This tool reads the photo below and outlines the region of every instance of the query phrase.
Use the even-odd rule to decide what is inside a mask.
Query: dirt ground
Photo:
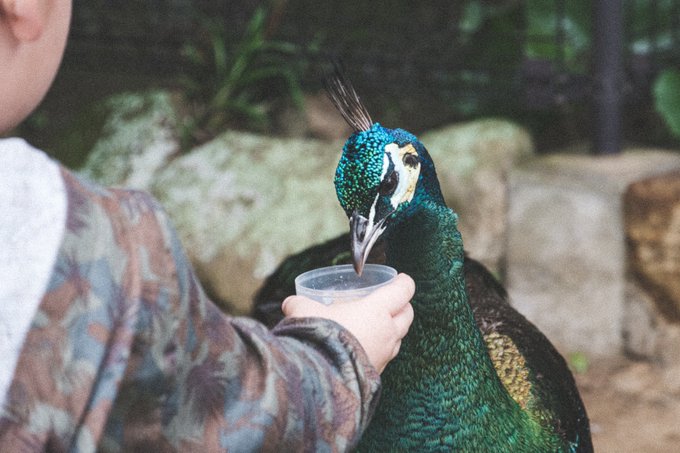
[[[590,419],[596,453],[672,453],[680,452],[680,366],[671,370],[658,367],[645,362],[637,362],[624,359],[610,359],[591,363],[587,372],[575,375]]]

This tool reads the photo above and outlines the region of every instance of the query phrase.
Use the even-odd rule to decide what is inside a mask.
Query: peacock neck
[[[419,321],[436,331],[441,328],[449,331],[451,323],[474,324],[465,289],[463,270],[464,253],[462,239],[457,226],[457,215],[442,203],[436,202],[422,202],[418,211],[403,221],[391,231],[387,243],[387,263],[408,274],[416,281],[417,291],[413,304]]]
[[[388,366],[383,374],[383,398],[365,443],[376,447],[389,438],[391,429],[393,438],[405,436],[402,445],[413,447],[420,444],[413,437],[437,436],[442,432],[456,432],[445,444],[452,446],[489,447],[492,451],[496,448],[494,436],[487,436],[490,429],[501,434],[498,438],[506,440],[522,432],[522,427],[531,433],[535,429],[501,384],[490,359],[482,336],[476,325],[467,299],[463,270],[464,253],[455,213],[442,204],[425,202],[418,213],[405,220],[392,231],[388,241],[387,257],[389,264],[413,277],[417,288],[413,303],[415,318],[408,335],[404,338],[399,355]],[[415,416],[405,433],[399,424],[389,421],[394,415],[408,411],[418,415],[428,400],[441,409],[436,413],[426,417]],[[419,424],[418,431],[412,428]]]
[[[475,323],[467,297],[463,271],[464,252],[461,236],[457,227],[457,215],[445,205],[435,202],[424,202],[418,212],[402,222],[388,238],[387,256],[388,264],[410,275],[416,283],[416,294],[413,301],[415,315],[413,327],[402,343],[401,355],[413,355],[426,360],[436,359],[441,362],[442,349],[456,358],[444,362],[460,364],[464,368],[467,360],[474,364],[475,374],[479,372],[480,364],[487,365],[489,375],[495,373],[480,332]],[[449,343],[433,348],[431,343],[435,340]],[[412,362],[411,356],[403,362]]]
[[[493,365],[488,357],[483,339],[475,322],[468,302],[463,271],[463,242],[457,225],[458,217],[451,209],[439,202],[423,202],[419,211],[405,220],[392,231],[387,243],[387,262],[401,272],[409,274],[416,281],[416,294],[413,300],[413,307],[415,314],[414,323],[409,334],[402,343],[402,354],[412,354],[428,359],[441,356],[439,348],[429,349],[434,338],[448,339],[453,344],[441,345],[447,352],[456,356],[455,362],[461,364],[468,358],[476,364],[488,362],[489,372],[493,372]]]

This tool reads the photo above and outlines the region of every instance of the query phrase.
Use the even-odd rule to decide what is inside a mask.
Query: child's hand
[[[378,289],[370,295],[358,300],[325,305],[302,296],[289,296],[282,304],[283,313],[288,317],[319,317],[329,319],[339,323],[355,336],[366,352],[373,366],[381,373],[389,361],[397,355],[402,339],[406,334],[413,320],[413,309],[410,303],[415,291],[415,285],[412,279],[405,274],[399,274],[392,282]]]

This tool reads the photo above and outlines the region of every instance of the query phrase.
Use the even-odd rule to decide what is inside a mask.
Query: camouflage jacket
[[[51,279],[22,348],[14,377],[0,414],[0,452],[59,451],[236,451],[344,451],[355,445],[376,405],[379,377],[353,336],[332,321],[308,318],[282,321],[272,332],[253,320],[226,316],[204,294],[164,213],[152,198],[141,192],[96,187],[63,170],[68,199],[66,231]]]

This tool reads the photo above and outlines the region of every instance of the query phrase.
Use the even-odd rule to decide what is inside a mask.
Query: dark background
[[[531,130],[539,152],[552,152],[590,139],[595,122],[592,101],[600,94],[593,80],[593,41],[596,31],[591,2],[583,0],[486,1],[482,0],[416,2],[397,0],[379,2],[324,0],[225,1],[187,0],[93,0],[75,1],[71,34],[61,72],[41,109],[19,131],[41,148],[55,149],[74,124],[97,120],[87,109],[101,98],[120,91],[160,87],[175,89],[200,102],[211,96],[198,92],[208,87],[219,88],[211,53],[215,38],[224,43],[227,66],[234,63],[244,51],[244,38],[259,8],[266,14],[258,29],[265,41],[286,44],[285,52],[265,50],[265,63],[289,70],[295,81],[280,82],[273,78],[258,82],[243,82],[251,103],[293,98],[296,90],[313,93],[320,89],[320,65],[331,57],[340,58],[374,117],[387,126],[408,128],[415,133],[445,124],[485,116],[503,116],[519,123]],[[680,2],[668,0],[624,1],[623,74],[618,89],[622,99],[622,141],[627,145],[677,147],[678,141],[656,110],[652,93],[656,78],[663,70],[680,66]],[[275,135],[277,130],[232,114],[221,123],[225,127],[251,128]],[[187,46],[204,51],[201,65],[187,57]],[[77,166],[82,159],[64,155],[66,165]],[[187,79],[200,88],[192,96]]]

